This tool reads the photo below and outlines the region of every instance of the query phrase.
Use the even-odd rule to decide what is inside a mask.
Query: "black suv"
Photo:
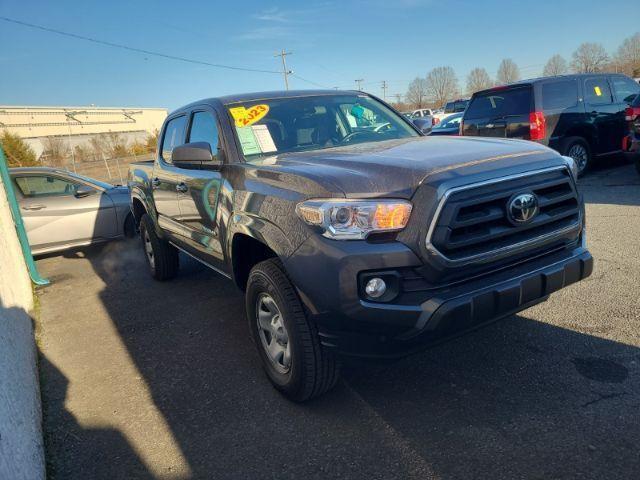
[[[517,138],[536,141],[574,158],[581,174],[591,165],[592,157],[620,152],[623,139],[627,133],[625,121],[625,109],[640,91],[640,86],[630,78],[621,74],[598,74],[592,73],[550,77],[527,80],[478,92],[473,95],[463,118],[462,135]]]

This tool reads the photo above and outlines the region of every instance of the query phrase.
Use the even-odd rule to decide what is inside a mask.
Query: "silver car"
[[[135,232],[134,222],[129,207],[129,193],[127,187],[116,186],[74,174],[68,171],[41,167],[10,168],[10,174],[19,204],[28,238],[34,255],[58,251],[80,246],[107,241],[125,236],[133,236]]]

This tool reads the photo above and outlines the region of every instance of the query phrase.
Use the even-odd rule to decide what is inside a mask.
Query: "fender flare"
[[[290,240],[280,228],[275,224],[266,219],[249,214],[245,212],[236,212],[231,215],[227,230],[225,253],[226,257],[231,260],[233,255],[232,248],[234,236],[238,234],[244,234],[264,244],[276,253],[280,258],[287,258],[295,249]]]

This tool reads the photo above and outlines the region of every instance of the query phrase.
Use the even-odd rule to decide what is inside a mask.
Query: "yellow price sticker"
[[[602,96],[602,92],[599,86],[595,86],[594,89],[595,94],[599,97]]]
[[[261,104],[248,108],[248,109],[243,106],[230,108],[229,111],[234,119],[236,126],[240,128],[249,126],[261,120],[269,112],[269,106],[265,104]]]

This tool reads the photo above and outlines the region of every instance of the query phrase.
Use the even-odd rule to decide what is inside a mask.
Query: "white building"
[[[32,147],[39,157],[46,149],[46,137],[55,137],[64,138],[66,144],[71,148],[88,143],[93,136],[108,133],[118,133],[126,143],[137,141],[144,142],[149,135],[159,130],[167,114],[167,110],[162,108],[101,107],[89,106],[50,107],[33,106],[0,106],[0,129],[19,135]]]

